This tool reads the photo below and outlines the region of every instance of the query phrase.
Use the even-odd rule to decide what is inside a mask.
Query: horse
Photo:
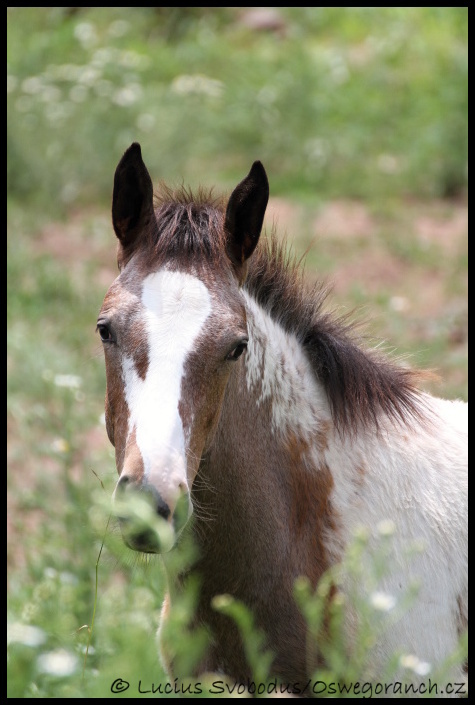
[[[364,346],[350,318],[326,310],[327,288],[307,281],[302,266],[272,233],[261,238],[270,187],[264,166],[257,160],[228,198],[202,188],[194,193],[185,186],[174,189],[162,183],[156,194],[138,143],[131,144],[115,170],[111,219],[118,242],[118,276],[107,291],[96,325],[105,353],[106,383],[105,405],[107,434],[115,450],[118,479],[112,498],[119,508],[135,497],[145,497],[166,534],[135,524],[117,509],[125,544],[137,552],[167,555],[179,549],[184,536],[191,534],[198,551],[186,574],[197,577],[198,592],[192,628],[206,627],[206,647],[195,673],[223,673],[240,684],[253,676],[240,633],[234,621],[215,608],[215,596],[228,595],[246,605],[272,656],[270,674],[286,685],[305,682],[323,661],[309,649],[308,624],[295,598],[295,582],[302,576],[315,591],[328,571],[340,564],[361,526],[372,536],[382,527],[393,526],[389,568],[377,585],[377,594],[397,603],[414,580],[419,582],[417,598],[374,643],[370,654],[374,677],[380,677],[393,653],[410,654],[434,670],[451,657],[468,623],[467,570],[467,403],[440,399],[422,390],[423,373],[411,369],[379,349]],[[357,632],[358,609],[348,610],[344,625],[350,646]],[[174,576],[162,606],[161,631],[173,604]],[[329,590],[328,600],[352,590],[349,576]],[[463,680],[465,664],[457,662],[450,669],[451,680]],[[407,552],[408,545],[424,541],[422,553]]]

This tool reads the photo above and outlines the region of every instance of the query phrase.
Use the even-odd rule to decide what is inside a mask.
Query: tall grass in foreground
[[[282,685],[271,673],[273,654],[265,647],[265,636],[255,625],[251,611],[230,595],[217,595],[213,601],[214,609],[235,621],[242,636],[245,652],[252,669],[252,676],[246,684],[237,684],[222,674],[212,673],[196,678],[189,677],[174,683],[178,693],[184,690],[190,695],[197,694],[197,688],[215,695],[259,695],[264,697],[279,694],[355,697],[385,695],[404,697],[418,694],[436,697],[446,692],[453,664],[463,662],[467,657],[467,634],[462,635],[457,650],[437,669],[418,655],[402,650],[395,652],[382,669],[375,665],[374,650],[378,642],[418,600],[418,582],[404,586],[400,596],[391,595],[383,588],[384,580],[398,567],[392,565],[392,542],[397,529],[392,521],[383,521],[372,533],[363,527],[357,531],[342,563],[331,568],[323,577],[315,591],[306,577],[299,577],[295,584],[295,598],[308,625],[308,640],[309,680]],[[177,635],[186,633],[193,612],[198,586],[193,580],[174,608],[162,633],[166,654],[173,659],[180,674],[191,673],[192,666],[198,662],[207,638],[201,629],[192,640],[177,639]],[[358,615],[356,630],[352,629],[351,644],[346,635],[347,614]],[[425,549],[420,543],[407,547],[407,560],[416,559]],[[464,680],[452,686],[461,694],[467,693],[467,684]],[[173,559],[175,571],[181,560],[177,557]],[[186,561],[193,554],[189,547]]]
[[[356,535],[343,563],[328,571],[314,592],[306,578],[298,578],[295,587],[295,598],[308,624],[308,649],[310,662],[325,664],[316,668],[307,682],[282,685],[271,675],[272,653],[266,649],[264,635],[256,628],[250,610],[229,595],[215,596],[213,607],[237,622],[253,675],[246,684],[236,683],[221,673],[209,673],[196,677],[192,673],[206,646],[207,635],[202,629],[190,635],[189,630],[199,587],[192,579],[175,603],[161,636],[180,676],[169,680],[158,659],[156,632],[160,602],[165,587],[160,558],[140,559],[131,567],[117,532],[108,530],[107,504],[100,492],[89,513],[91,525],[102,532],[95,535],[94,550],[99,558],[96,583],[94,563],[87,566],[89,575],[89,600],[85,610],[83,588],[74,574],[51,567],[44,570],[21,614],[9,624],[9,656],[8,679],[10,697],[111,697],[119,695],[134,697],[220,697],[257,695],[263,697],[279,694],[310,695],[324,697],[370,697],[387,694],[398,697],[405,697],[420,693],[427,697],[437,697],[447,688],[452,658],[438,671],[415,653],[395,652],[383,672],[375,671],[372,652],[377,641],[417,599],[417,585],[408,585],[399,599],[381,589],[381,582],[392,568],[389,561],[392,536],[397,529],[389,522],[382,523],[372,535],[363,529]],[[187,566],[193,555],[193,548],[187,536],[167,558],[174,572]],[[359,615],[357,632],[353,634],[351,648],[345,637],[345,614],[348,608]],[[127,582],[114,582],[113,559],[123,567]],[[465,635],[453,660],[463,660],[468,653]],[[337,590],[344,576],[351,576],[344,582],[354,587],[345,596]],[[466,683],[453,684],[461,694],[466,693]],[[408,555],[416,555],[423,547],[408,547]],[[81,624],[80,612],[87,617],[87,623]],[[154,521],[148,528],[161,531]],[[93,612],[95,616],[94,629],[90,630]],[[134,507],[134,516],[140,515],[140,508]],[[92,596],[97,587],[97,599]]]

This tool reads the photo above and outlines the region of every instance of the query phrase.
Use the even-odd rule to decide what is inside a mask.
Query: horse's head
[[[159,539],[148,521],[141,525],[124,518],[121,522],[125,542],[133,549],[149,552],[168,550],[191,514],[190,492],[202,458],[212,441],[229,377],[248,343],[245,305],[239,288],[245,276],[246,261],[252,253],[259,238],[268,198],[268,181],[263,166],[256,161],[246,178],[237,186],[224,206],[202,199],[195,203],[186,191],[174,198],[169,191],[155,210],[151,178],[142,160],[140,146],[134,143],[124,154],[115,173],[112,212],[113,227],[119,241],[118,258],[120,273],[106,295],[97,323],[105,354],[107,383],[105,410],[108,436],[115,449],[119,478],[114,494],[118,515],[125,516],[121,503],[143,497],[147,499],[152,518],[162,517],[169,536]]]

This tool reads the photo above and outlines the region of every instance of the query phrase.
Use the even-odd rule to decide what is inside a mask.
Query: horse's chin
[[[156,515],[151,506],[147,495],[135,492],[130,494],[116,503],[116,510],[123,541],[129,548],[135,551],[148,554],[165,554],[172,550],[176,545],[180,536],[192,515],[192,507],[189,496],[185,494],[180,497],[174,509],[172,516],[166,519]]]
[[[164,521],[159,528],[139,527],[134,523],[126,519],[120,519],[120,525],[123,541],[129,548],[135,551],[148,554],[160,554],[167,553],[175,547],[178,536],[173,527]]]

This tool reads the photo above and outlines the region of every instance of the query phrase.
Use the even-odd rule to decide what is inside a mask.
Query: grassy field
[[[328,279],[334,283],[334,303],[345,309],[359,307],[371,333],[416,366],[436,368],[441,380],[429,389],[440,396],[467,399],[467,8],[280,8],[264,19],[241,8],[14,8],[8,9],[8,294],[7,421],[8,443],[8,693],[10,697],[112,697],[111,684],[119,678],[132,684],[122,695],[140,697],[157,697],[151,685],[166,682],[153,645],[165,580],[159,558],[145,562],[124,547],[115,527],[108,525],[107,503],[116,481],[115,461],[102,421],[105,378],[101,345],[93,330],[103,296],[115,276],[115,239],[110,223],[110,202],[114,167],[131,141],[139,141],[153,179],[215,186],[217,191],[229,191],[247,172],[254,158],[262,160],[267,170],[272,193],[266,224],[274,220],[297,253],[307,252],[308,276]],[[95,606],[95,619],[87,661],[83,663]]]

